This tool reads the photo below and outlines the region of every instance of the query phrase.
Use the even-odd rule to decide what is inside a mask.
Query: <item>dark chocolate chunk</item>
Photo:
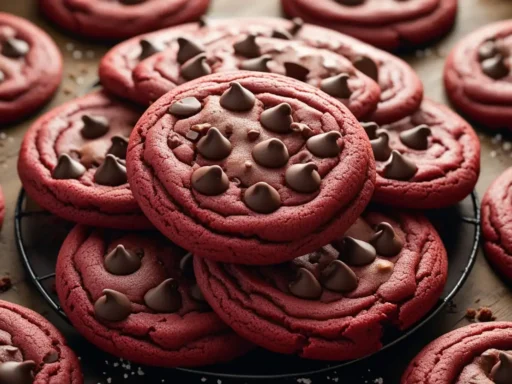
[[[231,111],[240,112],[247,111],[253,108],[256,101],[255,95],[247,89],[243,87],[240,83],[236,82],[232,82],[229,89],[223,93],[220,99],[220,105],[224,108]]]
[[[204,157],[211,160],[220,160],[226,158],[231,152],[232,146],[229,140],[223,136],[221,132],[215,127],[211,127],[208,131],[206,135],[201,138],[197,144],[197,149],[200,154]]]
[[[404,157],[399,151],[393,150],[390,158],[384,167],[383,175],[385,178],[405,181],[410,179],[418,172],[418,167],[412,162]]]
[[[380,161],[384,161],[388,160],[388,159],[391,154],[392,150],[389,144],[389,134],[384,130],[379,130],[377,133],[376,138],[370,141],[375,159],[375,160]]]
[[[376,233],[372,237],[370,243],[374,246],[377,253],[379,255],[387,257],[392,257],[398,255],[401,251],[403,247],[403,242],[401,238],[396,234],[394,229],[392,225],[386,222],[382,222],[376,226]]]
[[[111,137],[112,144],[107,153],[107,154],[111,154],[118,158],[123,159],[127,158],[126,157],[128,144],[129,139],[123,136],[118,135]]]
[[[297,275],[295,280],[289,284],[289,289],[291,293],[295,296],[303,299],[314,300],[319,299],[322,294],[322,288],[319,282],[315,276],[308,270],[304,268],[300,268],[297,272]]]
[[[261,124],[267,129],[273,132],[278,133],[289,133],[291,130],[291,125],[293,122],[292,113],[292,109],[290,105],[286,103],[282,103],[266,110],[261,114],[260,119]]]
[[[191,130],[188,131],[185,136],[187,139],[194,142],[198,140],[200,136],[200,132],[196,131],[195,131],[191,129]]]
[[[479,61],[483,61],[485,60],[493,57],[500,53],[500,52],[494,40],[487,40],[479,47],[478,52]]]
[[[105,256],[104,263],[105,269],[110,273],[114,275],[128,275],[133,273],[139,270],[141,266],[141,260],[139,256],[135,252],[128,250],[122,245],[120,244]]]
[[[420,150],[427,150],[429,143],[428,139],[432,134],[430,127],[424,124],[420,125],[400,133],[400,139],[402,143],[409,147],[413,149]]]
[[[301,17],[296,17],[292,19],[292,26],[290,29],[290,33],[293,35],[297,34],[302,28],[304,24],[304,22]]]
[[[367,265],[373,262],[376,258],[377,253],[375,248],[370,244],[366,242],[347,236],[341,241],[341,245],[339,242],[334,242],[333,245],[340,253],[339,257],[349,265],[358,266],[362,266]]]
[[[499,352],[499,362],[496,363],[492,369],[490,374],[491,378],[495,384],[510,384],[512,381],[512,356],[505,352]]]
[[[261,133],[260,131],[255,129],[252,129],[247,132],[247,136],[250,141],[254,141],[258,139],[260,137]]]
[[[287,163],[289,159],[289,155],[288,150],[285,144],[280,140],[276,138],[272,138],[261,142],[255,145],[252,152],[252,155],[256,162],[261,165],[270,168],[279,168],[283,166]]]
[[[377,64],[370,58],[366,56],[358,56],[353,62],[354,67],[361,72],[372,79],[377,83],[379,79],[379,70]]]
[[[257,34],[249,34],[243,39],[234,44],[233,47],[236,54],[249,58],[253,58],[257,57],[261,55],[259,46],[256,42]]]
[[[342,293],[345,292],[350,292],[356,289],[358,285],[358,279],[354,272],[344,263],[340,260],[333,260],[327,267],[322,270],[320,279],[323,287],[329,290]]]
[[[180,260],[180,264],[179,264],[182,275],[183,276],[190,279],[195,279],[195,275],[193,265],[193,254],[189,252]]]
[[[274,29],[272,34],[271,37],[274,38],[288,40],[292,40],[293,38],[293,37],[290,32],[287,31],[283,29],[277,28],[275,29]]]
[[[14,58],[20,58],[25,56],[29,52],[30,48],[29,44],[25,41],[14,37],[8,37],[4,42],[2,46],[2,54],[7,57]]]
[[[500,54],[499,54],[491,58],[484,60],[481,64],[481,66],[483,73],[492,78],[497,80],[505,77],[509,75],[510,70],[506,62],[504,57]]]
[[[32,360],[28,360],[23,362],[18,362],[12,361],[0,363],[0,383],[5,384],[32,384],[34,381],[34,371],[36,367],[36,363]]]
[[[177,39],[177,41],[179,46],[177,56],[177,60],[179,64],[183,64],[187,61],[196,56],[204,52],[205,50],[203,46],[199,43],[186,38],[181,37]]]
[[[336,131],[332,131],[314,136],[309,138],[306,144],[308,150],[314,155],[321,158],[336,157],[341,153],[341,144],[340,146],[341,133]]]
[[[374,122],[364,122],[359,124],[361,124],[361,125],[364,129],[369,139],[372,140],[376,138],[377,138],[377,130],[379,129],[379,125]]]
[[[246,190],[244,194],[244,201],[247,206],[254,211],[260,213],[268,214],[273,212],[277,210],[281,205],[281,199],[279,193],[273,187],[268,184],[264,182],[260,182],[253,185]]]
[[[205,16],[204,15],[199,18],[198,23],[201,29],[209,25],[209,19]]]
[[[194,115],[201,111],[202,107],[201,103],[197,98],[193,97],[188,97],[175,102],[170,106],[169,111],[172,114],[179,117],[189,117]]]
[[[100,137],[106,134],[109,130],[109,121],[106,117],[94,115],[86,115],[88,114],[82,116],[83,126],[80,132],[83,137],[87,139],[95,139]]]
[[[183,78],[190,81],[197,78],[211,74],[212,70],[209,64],[208,65],[206,54],[202,53],[194,57],[189,60],[182,65],[180,69],[180,73]]]
[[[268,62],[272,60],[272,57],[269,55],[262,55],[262,56],[255,58],[246,60],[240,64],[240,69],[244,70],[262,72],[270,72],[269,68],[268,67]]]
[[[332,96],[343,99],[351,96],[352,92],[349,87],[348,81],[350,76],[347,74],[340,74],[335,76],[322,80],[320,87],[322,91],[323,91]]]
[[[86,168],[79,162],[73,159],[67,154],[63,154],[59,156],[58,162],[52,173],[52,177],[55,179],[78,179],[86,172]]]
[[[318,191],[320,187],[321,183],[321,178],[318,172],[318,168],[316,164],[311,162],[303,164],[295,164],[289,167],[286,172],[285,176],[286,184],[293,190],[300,193],[312,193]]]
[[[206,301],[202,292],[198,285],[199,284],[195,284],[190,287],[190,295],[195,301],[202,302],[206,302]]]
[[[47,355],[43,358],[43,362],[46,364],[50,364],[55,362],[59,360],[60,355],[58,351],[50,351],[50,352],[46,354]]]
[[[141,39],[139,43],[141,48],[141,52],[139,56],[139,60],[144,60],[149,57],[153,55],[162,51],[162,48],[148,40],[144,39]]]
[[[220,166],[216,165],[212,166],[203,166],[194,171],[191,178],[192,186],[195,190],[204,195],[213,196],[223,194],[229,187],[229,179]]]
[[[103,163],[96,171],[94,175],[94,181],[98,184],[108,186],[118,186],[127,183],[127,177],[126,166],[116,159],[116,157],[108,153]]]
[[[293,132],[299,133],[303,136],[307,138],[311,136],[313,134],[313,130],[306,124],[303,123],[293,122],[290,127]]]
[[[113,322],[118,322],[124,320],[132,313],[131,302],[126,295],[117,291],[109,289],[103,289],[103,295],[94,303],[95,316],[100,319]]]
[[[284,65],[285,71],[285,75],[292,78],[305,82],[310,71],[309,69],[298,63],[290,62],[285,62]]]
[[[154,311],[161,313],[173,313],[178,311],[182,306],[182,298],[178,288],[178,282],[172,278],[168,278],[156,287],[151,289],[145,294],[144,299],[145,304]]]

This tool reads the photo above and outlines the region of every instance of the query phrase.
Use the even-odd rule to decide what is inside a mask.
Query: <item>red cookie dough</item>
[[[446,62],[444,72],[444,82],[447,94],[454,106],[471,119],[487,128],[494,129],[507,128],[512,130],[512,77],[510,70],[509,52],[512,48],[512,21],[508,20],[491,24],[479,29],[462,39],[451,52]]]
[[[190,367],[230,361],[251,349],[252,345],[238,336],[222,322],[205,301],[195,281],[191,255],[171,243],[160,234],[147,232],[117,232],[78,226],[70,232],[59,253],[56,271],[56,288],[63,309],[76,329],[93,344],[112,354],[137,363],[165,367]]]
[[[124,229],[142,229],[151,227],[134,198],[127,182],[125,159],[128,138],[140,115],[139,111],[100,92],[72,101],[51,111],[35,122],[25,135],[20,151],[18,163],[18,173],[28,195],[44,208],[58,216],[74,222],[91,225]]]
[[[377,165],[377,176],[376,189],[372,200],[389,205],[418,209],[430,209],[451,206],[464,199],[475,187],[480,172],[480,146],[479,139],[470,125],[450,109],[431,100],[425,99],[418,111],[406,118],[391,124],[381,126],[375,131],[376,126],[368,125],[368,130]]]
[[[59,50],[53,41],[45,32],[26,20],[6,13],[0,13],[0,126],[24,118],[35,111],[48,101],[58,88],[62,78],[62,57]]]
[[[301,41],[312,47],[329,50],[349,59],[356,66],[379,83],[381,92],[377,110],[365,117],[382,123],[395,121],[412,113],[419,107],[423,96],[423,87],[418,77],[411,67],[399,58],[345,35],[323,28],[311,25],[303,25],[298,21],[293,22],[277,18],[242,18],[238,19],[216,20],[208,21],[206,26],[196,23],[183,25],[136,37],[114,47],[103,59],[100,65],[100,77],[103,85],[116,95],[139,102],[148,101],[142,98],[141,90],[135,85],[147,81],[149,76],[155,76],[151,71],[154,62],[152,58],[147,64],[142,60],[157,52],[169,50],[161,56],[172,55],[178,50],[177,39],[181,37],[203,45],[213,45],[224,39],[237,39],[251,32],[260,36],[284,36]],[[166,77],[169,73],[164,63],[160,63],[156,69]]]
[[[66,344],[65,339],[51,323],[40,315],[27,308],[4,301],[0,301],[0,382],[4,383],[63,384],[83,384],[83,379],[78,359],[73,352]]]
[[[283,9],[287,15],[294,17],[300,17],[309,23],[318,24],[355,37],[375,46],[387,50],[396,50],[400,48],[412,48],[429,43],[447,34],[454,24],[457,12],[457,0],[356,0],[282,0]]]
[[[448,260],[443,244],[433,226],[422,215],[397,212],[387,213],[369,211],[347,231],[346,236],[317,251],[281,265],[258,268],[212,262],[205,259],[196,259],[194,265],[198,282],[206,298],[221,318],[239,334],[258,345],[278,353],[297,354],[304,358],[339,361],[360,358],[381,349],[384,327],[394,327],[404,331],[419,320],[437,303],[446,281]]]
[[[509,195],[512,188],[512,168],[509,168],[493,182],[485,194],[481,206],[481,220],[484,243],[485,254],[490,262],[498,272],[509,280],[512,280],[512,239],[510,230],[512,221],[512,202]]]
[[[0,231],[2,227],[5,215],[5,204],[3,192],[1,186],[0,187]]]
[[[131,136],[127,160],[129,180],[136,198],[142,209],[157,228],[177,244],[199,256],[219,261],[258,265],[278,263],[314,250],[341,235],[357,218],[367,205],[373,192],[375,172],[370,146],[364,131],[342,103],[309,85],[280,75],[241,71],[206,76],[176,88],[155,102],[140,119]]]
[[[403,384],[451,384],[486,383],[504,384],[509,383],[512,376],[512,367],[510,363],[512,358],[512,322],[493,322],[491,323],[478,323],[460,328],[442,336],[426,346],[410,364],[403,376],[401,382]]]
[[[85,0],[39,0],[41,10],[51,20],[63,28],[79,35],[94,38],[121,39],[179,24],[199,19],[206,12],[210,0]]]

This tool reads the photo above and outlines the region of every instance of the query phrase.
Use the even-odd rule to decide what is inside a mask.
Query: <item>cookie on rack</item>
[[[206,22],[186,24],[139,36],[119,44],[107,53],[100,64],[100,77],[103,85],[116,95],[139,102],[146,102],[147,97],[141,97],[147,90],[139,91],[138,85],[159,77],[157,71],[163,70],[163,76],[158,80],[176,79],[179,75],[175,64],[202,54],[206,47],[215,45],[219,40],[227,39],[236,42],[239,51],[246,51],[254,62],[245,63],[254,69],[265,62],[265,57],[258,56],[259,50],[252,41],[252,35],[285,40],[299,40],[314,48],[329,50],[350,60],[353,66],[377,82],[381,89],[379,102],[376,111],[365,117],[382,123],[392,122],[413,113],[420,105],[423,95],[423,86],[417,75],[409,65],[397,57],[350,37],[331,30],[303,23],[299,18],[292,21],[276,18],[238,18],[240,19],[210,20]],[[204,73],[209,72],[208,67],[214,70],[216,66],[206,63],[200,57],[188,65],[188,73]],[[304,70],[291,65],[290,71],[297,77],[303,76]],[[162,52],[159,64],[157,59],[147,59],[158,52]],[[167,80],[165,89],[169,89],[170,82]]]
[[[373,200],[380,203],[406,208],[423,209],[443,208],[453,205],[467,197],[475,187],[480,171],[480,145],[478,137],[472,128],[465,120],[448,108],[426,98],[419,109],[408,117],[387,125],[380,126],[374,123],[362,123],[370,139],[377,166],[377,180]]]
[[[457,11],[457,0],[386,0],[282,0],[284,12],[291,17],[300,17],[308,23],[317,24],[353,36],[377,47],[388,50],[396,50],[402,48],[415,48],[434,41],[448,33],[455,22]]]
[[[101,92],[97,92],[67,103],[49,112],[38,119],[26,133],[22,143],[18,161],[18,173],[27,194],[41,206],[56,215],[70,221],[90,225],[123,229],[142,229],[151,227],[134,198],[127,181],[125,160],[129,136],[140,115],[140,111]]]
[[[366,356],[381,349],[385,328],[405,330],[417,322],[437,304],[446,281],[448,261],[446,251],[435,229],[424,216],[414,213],[369,210],[339,239],[316,251],[279,265],[258,267],[224,264],[197,258],[194,263],[198,283],[211,306],[225,322],[243,337],[265,348],[279,353],[296,354],[309,359],[332,360],[350,360]]]
[[[66,384],[83,384],[83,379],[79,362],[72,350],[68,347],[64,338],[56,328],[47,320],[40,315],[29,309],[6,301],[0,301],[0,382],[12,384],[49,384],[53,383]]]
[[[509,384],[512,377],[512,322],[491,322],[474,324],[457,329],[440,337],[424,348],[410,364],[402,378],[401,384],[456,384],[479,383]]]
[[[208,305],[195,281],[193,266],[193,256],[155,232],[125,232],[99,229],[77,225],[67,237],[59,253],[56,271],[56,287],[62,308],[75,328],[94,345],[116,356],[141,364],[164,367],[186,367],[206,365],[230,361],[250,350],[253,345],[238,336],[224,324]]]
[[[369,141],[362,127],[343,104],[325,93],[303,82],[275,74],[241,71],[205,76],[175,88],[154,103],[140,119],[130,138],[127,160],[129,181],[136,199],[147,216],[158,229],[175,243],[197,255],[219,261],[257,265],[279,263],[312,251],[340,236],[357,218],[369,202],[374,189],[375,169]]]
[[[7,13],[0,13],[0,126],[19,120],[36,111],[51,98],[57,89],[62,79],[62,55],[53,41],[45,32],[26,20]]]

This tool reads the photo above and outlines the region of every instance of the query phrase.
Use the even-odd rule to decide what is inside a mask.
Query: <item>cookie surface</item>
[[[270,264],[284,261],[313,250],[342,234],[357,219],[372,195],[375,171],[369,144],[364,131],[342,103],[311,86],[279,75],[241,71],[206,76],[178,87],[161,98],[148,109],[135,128],[130,139],[127,161],[129,180],[138,203],[154,225],[174,242],[197,255],[220,261],[250,264]]]
[[[509,382],[512,375],[511,363],[512,359],[512,322],[492,322],[490,323],[478,323],[463,327],[442,336],[431,343],[421,351],[419,355],[412,361],[402,378],[401,384],[451,384],[486,383],[505,384]]]
[[[0,187],[0,231],[2,227],[5,215],[5,202],[3,192],[1,186]]]
[[[512,128],[512,79],[508,57],[512,44],[512,21],[501,21],[481,28],[470,34],[460,41],[451,52],[446,62],[444,72],[444,82],[447,94],[454,106],[471,119],[487,128],[495,129],[502,128]]]
[[[210,0],[117,0],[113,1],[97,0],[82,1],[78,0],[39,0],[40,8],[46,16],[61,27],[79,35],[95,38],[119,39],[131,37],[139,34],[164,28],[172,25],[176,25],[199,19],[206,12]]]
[[[171,243],[160,234],[145,232],[119,232],[77,226],[70,232],[59,253],[56,271],[56,286],[62,307],[77,330],[92,343],[111,354],[142,364],[165,367],[207,365],[231,360],[252,348],[250,344],[231,331],[208,306],[195,282],[191,255]]]
[[[53,41],[45,32],[26,20],[6,13],[0,13],[0,125],[2,125],[16,121],[35,111],[51,98],[57,89],[62,79],[62,57],[59,50]]]
[[[423,216],[396,212],[392,214],[369,211],[348,230],[344,237],[312,253],[278,266],[254,267],[217,263],[203,259],[196,259],[194,265],[199,284],[207,300],[223,320],[242,336],[258,345],[279,353],[297,354],[305,358],[327,360],[345,360],[359,358],[381,349],[381,339],[385,327],[394,327],[404,330],[422,318],[437,302],[444,286],[447,274],[447,255],[441,240],[432,225]]]
[[[49,384],[53,383],[66,384],[83,384],[83,379],[78,359],[69,347],[60,332],[47,320],[40,315],[27,308],[0,300],[0,382],[5,383],[20,383]]]
[[[366,128],[370,138],[377,165],[377,175],[376,188],[373,200],[384,204],[417,209],[427,209],[447,207],[456,204],[472,192],[478,179],[480,168],[480,146],[479,139],[470,125],[458,115],[448,108],[426,98],[418,111],[406,118],[388,125],[377,126],[373,124],[367,124]]]
[[[149,221],[144,217],[133,196],[127,181],[125,161],[128,137],[140,115],[139,111],[128,105],[111,98],[100,91],[72,101],[51,111],[39,118],[26,133],[20,151],[18,163],[18,172],[23,185],[30,197],[43,207],[58,216],[71,221],[85,224],[125,229],[141,229],[151,227]]]
[[[301,23],[297,19],[293,22],[277,18],[240,18],[242,19],[216,20],[208,21],[206,25],[195,23],[183,25],[136,37],[120,44],[107,53],[100,64],[100,77],[103,85],[118,96],[141,102],[141,91],[135,86],[148,80],[154,73],[148,73],[148,69],[152,69],[153,58],[146,64],[143,60],[160,51],[169,51],[161,55],[174,55],[179,49],[178,38],[184,38],[202,46],[211,46],[223,39],[240,39],[241,35],[254,34],[265,37],[276,37],[302,41],[312,47],[329,50],[350,60],[354,66],[378,82],[381,92],[377,110],[367,117],[380,123],[385,123],[397,120],[414,112],[420,104],[423,96],[423,87],[417,75],[407,63],[392,55],[345,35],[323,28]],[[172,78],[162,61],[156,72],[162,71],[162,76]]]
[[[449,31],[455,22],[457,10],[457,0],[410,0],[406,1],[396,0],[383,1],[379,0],[320,0],[316,1],[302,0],[282,0],[283,9],[289,16],[302,18],[309,23],[321,25],[355,37],[375,46],[387,50],[396,50],[400,48],[412,48],[424,45],[441,37]]]

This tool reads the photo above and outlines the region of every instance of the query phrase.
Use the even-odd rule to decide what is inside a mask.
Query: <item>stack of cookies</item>
[[[138,363],[165,367],[206,365],[229,361],[258,346],[272,351],[312,359],[343,361],[363,357],[380,349],[385,328],[404,330],[418,322],[437,303],[446,281],[448,260],[442,241],[421,210],[448,207],[464,199],[472,190],[479,175],[479,142],[470,125],[449,109],[423,97],[423,86],[414,71],[399,58],[335,31],[305,24],[299,19],[250,18],[185,24],[132,38],[114,47],[101,61],[100,78],[105,89],[73,101],[42,116],[26,134],[19,157],[19,174],[28,195],[54,214],[77,223],[62,246],[57,263],[57,290],[63,309],[76,329],[95,345],[112,354]]]

